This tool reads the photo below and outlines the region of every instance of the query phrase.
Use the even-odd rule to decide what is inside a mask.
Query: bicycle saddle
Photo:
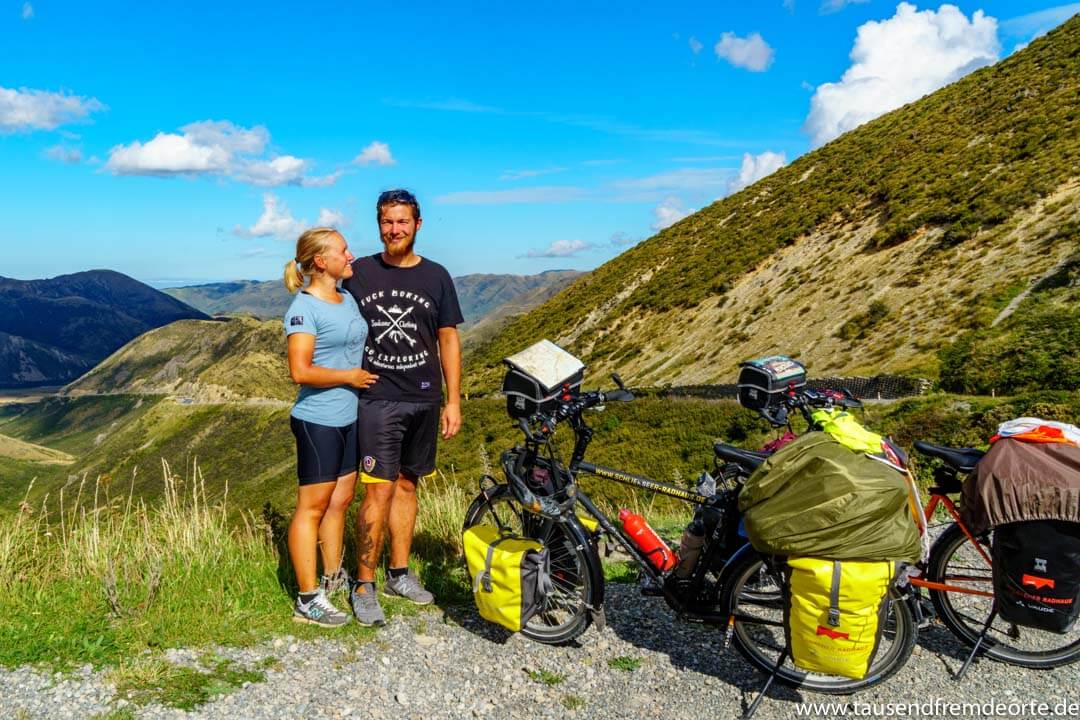
[[[714,450],[717,457],[728,462],[731,462],[739,465],[748,472],[752,472],[769,456],[767,453],[745,450],[720,442],[714,443]]]
[[[985,455],[985,451],[974,448],[952,448],[934,445],[926,442],[917,440],[914,444],[915,448],[925,455],[936,457],[960,472],[971,473],[980,459]]]

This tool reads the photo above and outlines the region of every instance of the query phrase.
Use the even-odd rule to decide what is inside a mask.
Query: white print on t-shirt
[[[371,366],[377,369],[407,371],[425,364],[430,356],[429,351],[424,351],[414,354],[398,355],[376,352],[374,348],[368,347],[367,352],[368,359]]]
[[[428,309],[432,307],[432,301],[420,294],[408,291],[394,289],[389,291],[390,298],[398,298],[417,303]],[[366,307],[369,302],[373,300],[383,299],[387,296],[386,291],[380,290],[369,294],[360,299],[360,303],[361,307]]]
[[[385,317],[373,319],[370,324],[375,331],[383,330],[375,339],[376,344],[388,336],[392,342],[406,341],[410,347],[415,347],[417,340],[409,334],[410,330],[414,332],[419,328],[416,322],[408,318],[415,306],[410,306],[404,310],[395,304],[386,309],[381,304],[376,304],[376,309]]]

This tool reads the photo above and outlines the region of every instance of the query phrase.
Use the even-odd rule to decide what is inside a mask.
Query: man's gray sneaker
[[[422,586],[419,580],[410,573],[394,578],[389,578],[384,585],[382,592],[387,596],[404,598],[416,604],[421,605],[431,604],[434,600],[434,596]]]
[[[349,574],[343,567],[339,567],[336,571],[328,575],[323,575],[320,582],[320,587],[328,597],[343,588],[347,588],[351,587],[351,579]]]
[[[367,626],[381,626],[386,624],[385,616],[377,598],[374,583],[356,582],[350,594],[350,598],[353,611],[358,623]]]
[[[311,624],[326,627],[338,627],[346,624],[350,621],[348,615],[334,607],[327,598],[324,592],[320,589],[310,601],[305,603],[298,596],[294,607],[293,620],[297,622]]]

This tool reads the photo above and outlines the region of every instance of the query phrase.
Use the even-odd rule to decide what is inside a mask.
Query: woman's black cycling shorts
[[[355,422],[342,427],[326,426],[304,421],[290,416],[290,427],[296,439],[297,451],[297,470],[299,486],[334,481],[339,477],[356,472],[358,467],[357,426]]]

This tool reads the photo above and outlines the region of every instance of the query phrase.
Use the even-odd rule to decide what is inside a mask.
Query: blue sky
[[[853,126],[1000,58],[1080,11],[1080,4],[964,0],[950,5],[846,0],[735,2],[412,3],[405,6],[344,3],[80,3],[0,0],[0,240],[4,249],[0,275],[32,279],[105,266],[160,285],[241,278],[276,279],[301,228],[321,221],[341,225],[356,255],[379,250],[372,204],[379,190],[404,185],[418,194],[425,214],[417,251],[443,263],[454,274],[596,267],[667,224],[774,170]]]

